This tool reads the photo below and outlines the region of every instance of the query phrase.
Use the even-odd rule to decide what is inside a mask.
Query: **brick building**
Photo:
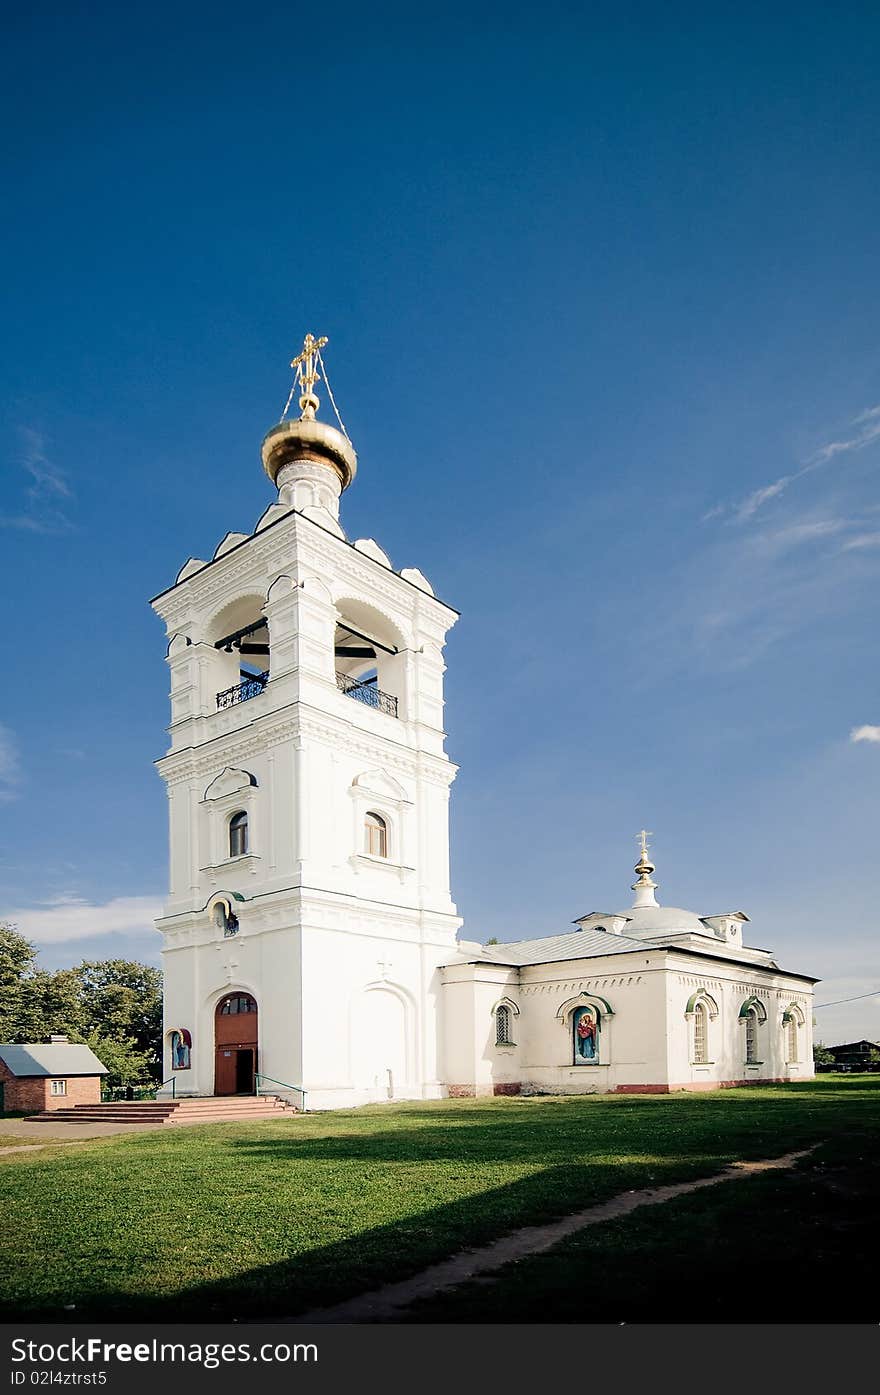
[[[7,1112],[35,1113],[82,1104],[99,1103],[101,1098],[100,1077],[109,1073],[87,1045],[69,1042],[66,1036],[51,1036],[48,1043],[0,1044],[0,1114]]]

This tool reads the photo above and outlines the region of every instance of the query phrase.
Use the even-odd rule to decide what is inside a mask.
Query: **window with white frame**
[[[496,1045],[513,1045],[511,1026],[511,1010],[507,1005],[502,1004],[497,1007],[495,1012],[496,1034]]]
[[[759,1022],[758,1013],[756,1007],[749,1007],[745,1017],[745,1041],[746,1049],[745,1054],[746,1064],[752,1064],[758,1063],[758,1028]]]
[[[387,858],[388,854],[388,830],[386,822],[382,817],[374,812],[368,812],[365,817],[364,824],[364,849],[367,854],[378,857]]]
[[[706,1064],[708,1060],[708,1028],[707,1024],[708,1014],[706,1005],[702,1002],[697,1002],[694,1009],[693,1026],[693,1063],[698,1064]]]
[[[51,1081],[51,1096],[65,1096],[67,1092],[66,1089],[66,1080],[60,1079],[55,1079]]]

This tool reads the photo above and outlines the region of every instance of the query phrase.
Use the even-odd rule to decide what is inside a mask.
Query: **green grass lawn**
[[[479,1244],[519,1226],[567,1213],[626,1189],[705,1175],[735,1159],[770,1157],[826,1139],[878,1139],[880,1077],[822,1077],[814,1082],[703,1095],[506,1099],[377,1106],[284,1120],[184,1128],[95,1140],[76,1147],[12,1155],[0,1164],[3,1234],[0,1256],[0,1316],[80,1321],[86,1318],[189,1320],[289,1316],[413,1273],[463,1247]],[[741,1181],[701,1195],[703,1206],[722,1193],[758,1185]],[[651,1218],[663,1231],[663,1209]],[[670,1290],[666,1300],[681,1313]]]
[[[583,1230],[552,1249],[413,1305],[402,1320],[410,1322],[540,1322],[649,1323],[670,1319],[692,1323],[879,1323],[880,1297],[872,1272],[880,1240],[880,1170],[876,1133],[856,1130],[824,1145],[789,1172],[770,1173],[707,1190]]]

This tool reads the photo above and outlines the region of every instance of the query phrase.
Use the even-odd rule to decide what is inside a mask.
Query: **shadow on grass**
[[[521,1226],[549,1220],[631,1189],[706,1176],[734,1158],[774,1157],[832,1136],[877,1129],[880,1077],[868,1081],[825,1082],[700,1096],[551,1098],[384,1106],[276,1122],[206,1126],[101,1140],[83,1152],[4,1169],[4,1213],[19,1220],[7,1226],[5,1246],[19,1246],[4,1286],[4,1315],[35,1320],[241,1320],[292,1316],[413,1274],[463,1248],[481,1245]]]
[[[99,1317],[104,1320],[223,1321],[293,1316],[310,1308],[332,1304],[392,1280],[407,1277],[461,1249],[483,1244],[518,1226],[548,1220],[645,1183],[646,1166],[621,1164],[546,1167],[518,1181],[427,1209],[390,1224],[369,1228],[328,1245],[319,1245],[278,1262],[166,1294],[146,1294],[114,1286],[98,1273],[81,1276],[79,1284],[47,1291],[39,1304],[0,1304],[0,1312],[31,1320],[79,1321]],[[715,1158],[657,1161],[650,1174],[658,1184],[703,1175],[716,1169]]]
[[[878,1323],[880,1307],[876,1286],[869,1278],[880,1241],[880,1163],[875,1131],[833,1140],[790,1172],[770,1173],[729,1183],[581,1231],[552,1249],[412,1305],[398,1320],[416,1323],[656,1323]]]

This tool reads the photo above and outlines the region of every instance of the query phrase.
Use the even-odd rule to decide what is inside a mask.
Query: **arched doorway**
[[[215,1070],[214,1095],[254,1094],[256,1084],[258,1037],[258,1013],[256,1000],[246,992],[234,991],[222,998],[215,1009]]]
[[[386,989],[372,988],[360,996],[353,1018],[354,1078],[358,1086],[377,1092],[380,1098],[395,1098],[408,1083],[406,1023],[406,1010],[403,1000],[396,994]]]

